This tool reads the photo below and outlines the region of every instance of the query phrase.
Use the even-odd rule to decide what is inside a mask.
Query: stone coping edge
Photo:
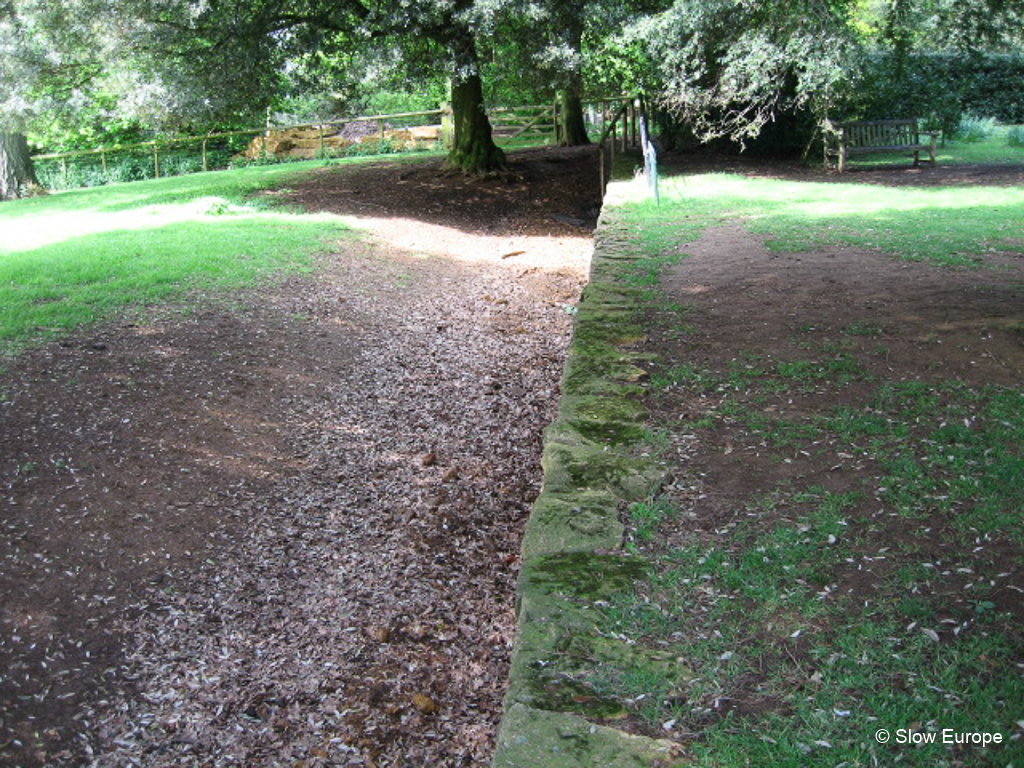
[[[628,503],[653,497],[664,482],[664,471],[636,450],[644,432],[645,411],[640,402],[643,356],[637,348],[645,335],[636,318],[641,291],[624,279],[640,251],[621,215],[622,204],[643,199],[643,180],[615,181],[608,188],[597,227],[590,279],[578,306],[572,341],[563,376],[558,415],[544,434],[543,485],[528,521],[522,547],[522,565],[517,592],[517,635],[492,768],[669,768],[683,764],[681,744],[635,735],[613,727],[628,715],[619,699],[599,697],[588,683],[604,669],[625,669],[637,664],[656,665],[667,675],[683,674],[674,660],[626,643],[601,630],[600,601],[631,586],[646,571],[645,561],[623,552],[624,525],[620,519]]]

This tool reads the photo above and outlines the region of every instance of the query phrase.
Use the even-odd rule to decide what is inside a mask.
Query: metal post
[[[656,150],[650,140],[647,130],[645,115],[641,114],[639,119],[640,123],[640,136],[642,149],[644,158],[644,170],[650,193],[656,204],[660,204],[660,198],[658,186],[658,175]]]

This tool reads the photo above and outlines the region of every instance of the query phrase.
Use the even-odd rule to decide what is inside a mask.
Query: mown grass
[[[1024,187],[971,187],[968,195],[958,188],[891,187],[846,183],[815,183],[750,178],[729,174],[706,174],[665,180],[660,208],[652,203],[638,204],[634,219],[642,224],[646,217],[669,217],[688,227],[709,225],[726,217],[742,221],[750,230],[766,235],[769,249],[790,252],[841,246],[875,249],[902,259],[968,267],[978,265],[986,253],[1019,250],[1019,233],[1024,230]]]
[[[636,280],[651,286],[657,281],[652,276],[667,259],[677,258],[683,244],[694,239],[707,226],[727,218],[741,221],[752,231],[766,235],[769,249],[790,252],[845,246],[878,250],[902,259],[965,267],[978,266],[989,253],[1020,250],[1020,234],[1024,229],[1024,187],[924,187],[845,183],[814,183],[746,177],[734,174],[706,174],[686,176],[667,176],[662,180],[660,206],[649,201],[628,206],[645,249],[636,267]],[[950,143],[941,163],[962,164],[982,162],[987,153],[1003,158],[1007,164],[1024,164],[1024,147],[1006,145],[1004,125],[997,134],[981,143]],[[886,157],[879,156],[878,164],[886,164]]]
[[[0,343],[6,351],[110,317],[118,309],[174,299],[193,289],[233,289],[276,273],[309,269],[312,254],[345,231],[338,219],[327,215],[303,215],[274,208],[274,194],[259,194],[323,163],[305,163],[286,166],[266,166],[107,186],[0,204],[0,228],[5,234],[0,246]]]
[[[777,360],[756,349],[701,350],[702,363],[665,357],[647,379],[649,406],[678,438],[703,447],[702,456],[723,474],[748,474],[747,495],[730,496],[711,524],[699,525],[709,508],[703,497],[663,495],[629,506],[628,549],[649,564],[648,577],[598,605],[604,632],[672,655],[697,674],[681,684],[651,670],[611,670],[599,681],[602,695],[619,695],[651,733],[679,740],[698,766],[1000,766],[1024,764],[1022,651],[1024,638],[1008,600],[1024,560],[1024,388],[901,374],[896,360],[883,367],[870,363],[881,338],[902,332],[867,317],[827,333],[794,315],[793,355]],[[935,189],[802,183],[706,174],[667,182],[660,208],[647,203],[625,206],[624,216],[635,232],[636,264],[621,279],[647,289],[636,308],[669,340],[681,314],[699,333],[701,313],[659,293],[662,269],[685,258],[686,246],[706,227],[729,219],[766,234],[777,250],[827,248],[847,244],[953,268],[977,266],[991,250],[1020,250],[1011,233],[1024,229],[1024,188]],[[971,733],[1000,734],[999,745],[943,743]],[[741,445],[761,464],[718,462]]]

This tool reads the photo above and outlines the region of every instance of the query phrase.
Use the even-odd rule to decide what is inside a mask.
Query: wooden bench
[[[844,172],[849,156],[890,152],[913,151],[913,166],[918,167],[920,152],[928,151],[930,163],[934,167],[938,132],[919,131],[916,120],[911,119],[832,122],[826,119],[822,125],[825,143],[825,163],[827,167],[836,167],[839,172]],[[922,137],[928,137],[928,141],[922,141]]]

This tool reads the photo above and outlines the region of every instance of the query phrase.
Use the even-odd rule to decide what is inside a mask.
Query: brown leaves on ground
[[[522,162],[523,189],[501,189],[503,219],[486,231],[498,238],[529,232],[532,262],[500,258],[507,248],[468,263],[439,256],[427,230],[414,255],[376,239],[345,239],[313,275],[226,301],[197,296],[198,314],[166,309],[137,323],[121,322],[23,354],[0,377],[0,471],[2,475],[0,559],[0,761],[18,765],[204,765],[483,766],[490,760],[514,629],[513,600],[521,528],[538,489],[541,430],[553,416],[571,317],[563,307],[577,296],[586,271],[576,252],[567,262],[559,245],[586,237],[586,229],[550,220],[551,211],[577,215],[577,208],[537,207],[535,200],[578,202],[577,185],[594,170],[591,153],[557,153],[557,163],[535,153]],[[360,174],[361,189],[377,180],[373,200],[391,200],[411,217],[421,197],[449,201],[453,221],[432,220],[451,240],[471,231],[466,195],[487,195],[461,179],[425,174],[396,197],[394,173]],[[330,182],[319,176],[315,194],[331,200]]]

